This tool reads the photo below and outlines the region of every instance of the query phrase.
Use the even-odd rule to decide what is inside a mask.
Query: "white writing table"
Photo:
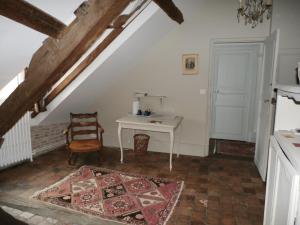
[[[179,116],[159,116],[145,117],[139,116],[129,115],[116,120],[118,124],[118,136],[121,153],[121,163],[123,163],[123,156],[122,133],[122,129],[130,129],[139,130],[152,131],[164,133],[169,133],[170,137],[170,172],[172,169],[172,159],[174,144],[174,133],[181,123],[183,119],[183,117]],[[161,121],[161,123],[152,123],[149,121]],[[177,149],[177,157],[179,157],[179,153]]]

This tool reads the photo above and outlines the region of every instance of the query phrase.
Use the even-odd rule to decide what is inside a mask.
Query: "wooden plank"
[[[40,112],[33,111],[30,116],[32,117],[30,118],[33,118],[37,116]],[[31,109],[30,111],[32,111]]]
[[[88,119],[93,118],[97,119],[97,112],[93,113],[77,113],[79,114],[70,113],[71,118],[74,119],[72,118],[79,119]]]
[[[183,22],[184,22],[183,14],[181,12],[173,2],[172,0],[153,0],[170,18],[174,20],[180,24]]]
[[[107,28],[122,28],[122,27],[127,21],[130,17],[130,15],[122,15],[118,17],[118,18],[113,22],[114,23]]]
[[[108,28],[115,28],[115,30],[111,32],[97,48],[81,63],[78,66],[72,73],[68,76],[55,88],[47,95],[44,101],[45,101],[45,106],[46,106],[52,102],[65,88],[83,72],[85,68],[89,66],[95,59],[113,40],[125,29],[128,24],[124,27],[124,25],[137,11],[141,9],[143,5],[148,1],[144,0],[129,14],[125,15],[121,15],[113,21],[112,25],[109,25]],[[80,9],[76,9],[76,15],[82,15],[86,14],[86,10],[88,7],[85,2],[80,5]],[[34,111],[31,115],[32,118],[36,117],[40,112],[36,112]]]
[[[18,86],[15,90],[0,107],[0,137],[4,135],[32,106],[36,102],[40,100],[50,89],[79,59],[112,22],[129,4],[131,0],[103,0],[99,1],[93,0],[87,1],[90,4],[85,15],[81,15],[68,26],[61,35],[61,39],[56,39],[48,38],[41,48],[35,53],[28,68],[26,80]]]
[[[73,127],[87,127],[92,126],[97,127],[98,125],[98,123],[96,122],[72,122],[71,125]]]
[[[23,0],[0,0],[0,15],[4,16],[10,19],[29,27],[40,32],[50,36],[54,38],[58,38],[60,33],[66,26],[66,25],[57,19],[47,13],[43,11],[31,4]]]
[[[72,131],[72,137],[77,136],[84,135],[97,134],[98,130],[79,130],[77,131]]]
[[[2,137],[0,137],[0,149],[4,141],[4,138]]]
[[[109,44],[124,30],[122,29],[115,29],[94,49],[71,73],[70,73],[61,83],[50,92],[45,99],[45,104],[46,106],[51,102],[73,81],[94,61],[101,52],[106,49]]]

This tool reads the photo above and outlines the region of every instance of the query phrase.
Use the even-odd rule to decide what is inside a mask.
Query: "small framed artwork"
[[[198,54],[183,54],[182,59],[182,73],[185,75],[195,75],[199,73],[198,62]]]

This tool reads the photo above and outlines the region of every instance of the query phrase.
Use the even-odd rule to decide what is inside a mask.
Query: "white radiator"
[[[30,114],[28,111],[15,125],[15,126],[8,131],[4,136],[4,142],[0,150],[0,168],[6,167],[28,159],[32,160],[32,147],[31,143],[30,122]]]

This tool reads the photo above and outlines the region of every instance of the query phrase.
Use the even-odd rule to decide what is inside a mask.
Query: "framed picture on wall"
[[[182,59],[182,74],[187,75],[195,75],[199,73],[198,62],[198,54],[183,54]]]

